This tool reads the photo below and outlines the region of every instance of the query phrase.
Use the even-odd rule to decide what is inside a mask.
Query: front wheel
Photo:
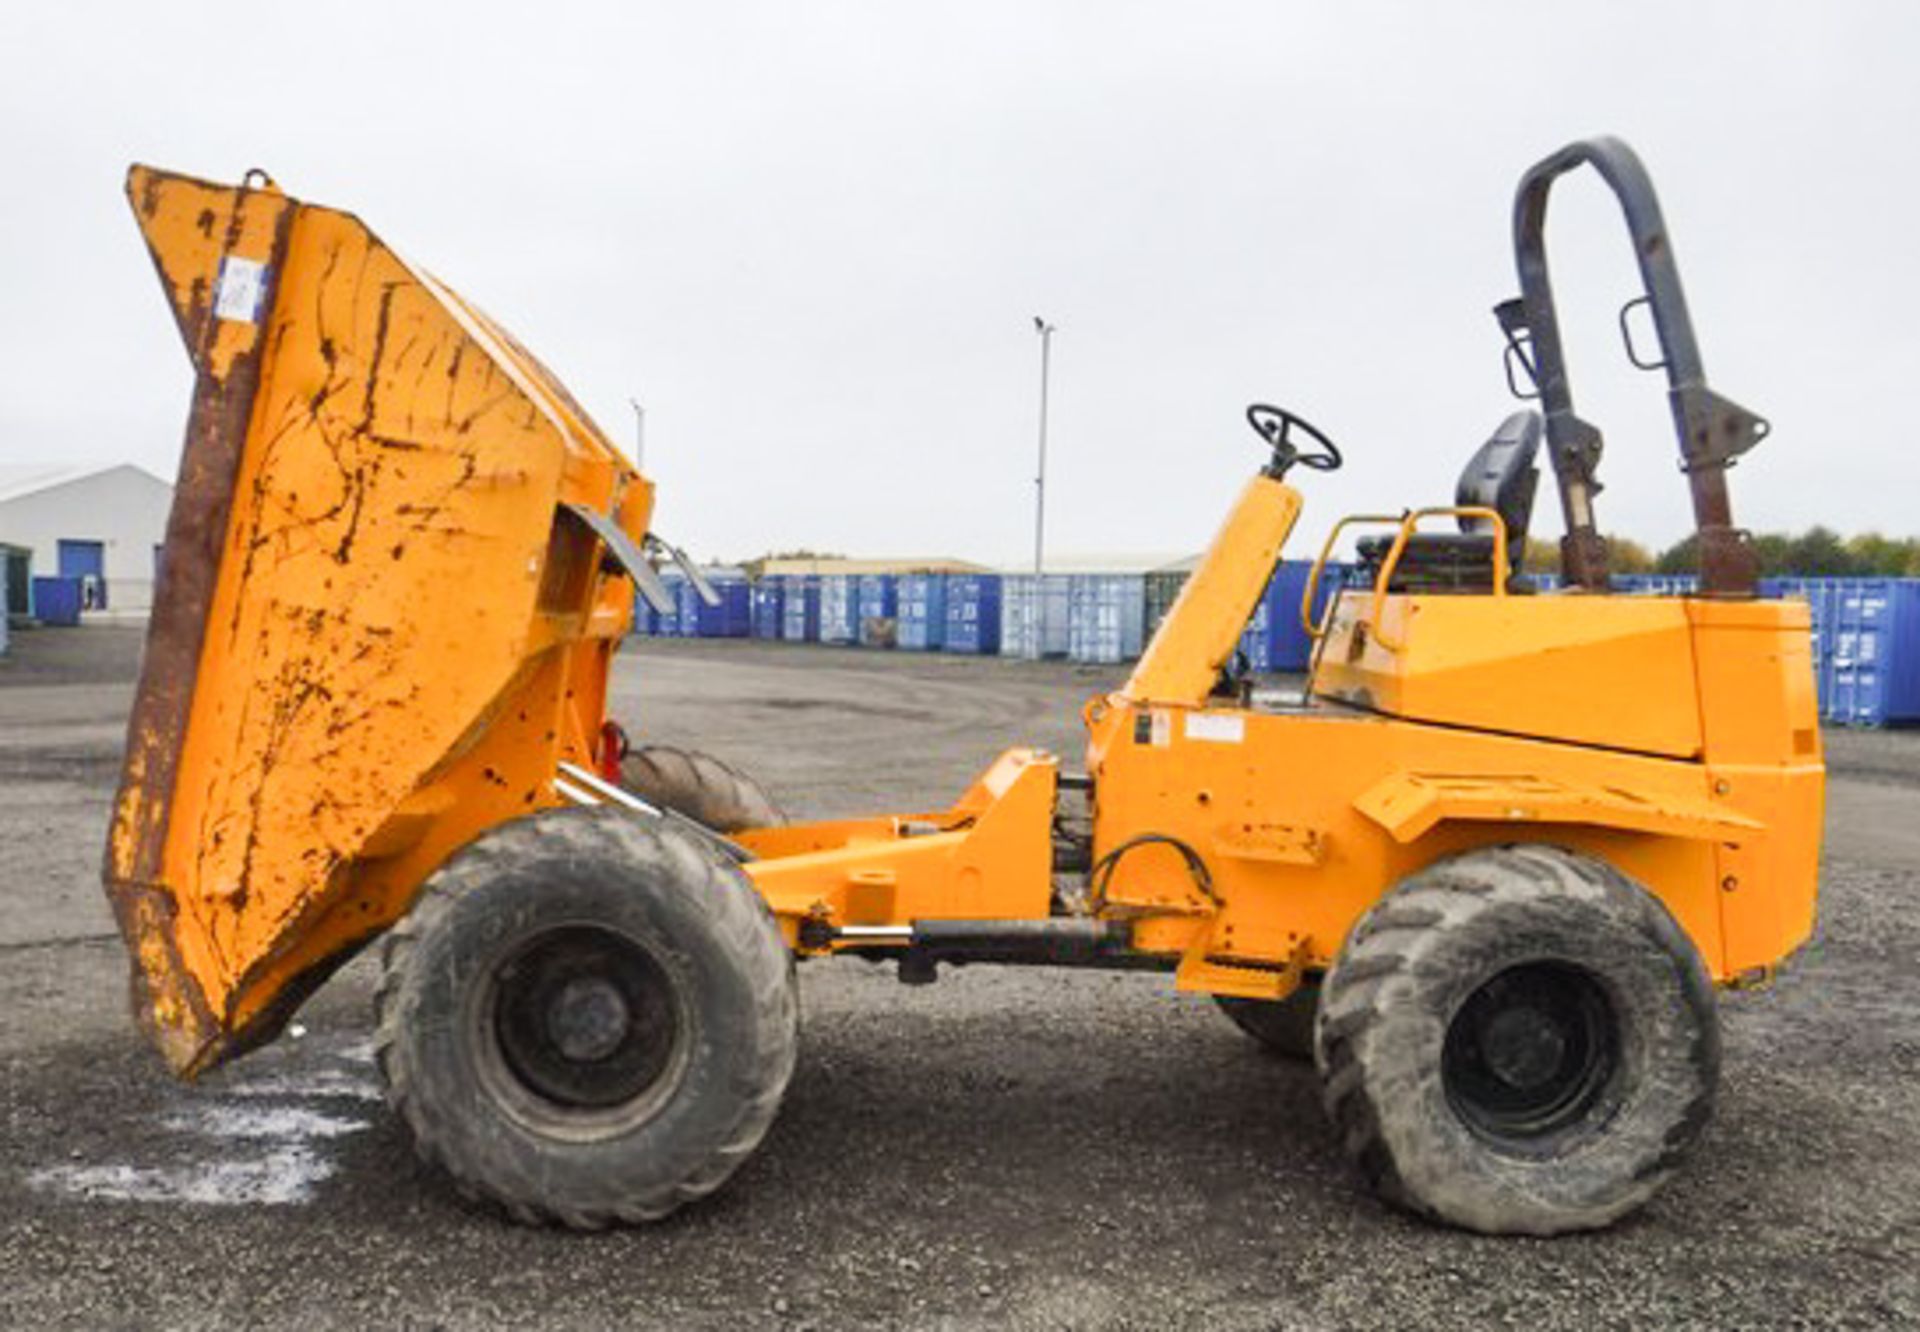
[[[1315,1037],[1326,1106],[1350,1154],[1380,1194],[1416,1213],[1481,1232],[1546,1235],[1606,1226],[1645,1202],[1671,1174],[1710,1118],[1718,1077],[1719,1037],[1711,979],[1688,938],[1657,899],[1608,864],[1554,847],[1528,846],[1471,852],[1441,862],[1400,884],[1360,920],[1327,978]]]
[[[735,867],[713,856],[696,832],[603,807],[545,811],[492,829],[460,851],[430,878],[414,908],[389,936],[378,1003],[377,1053],[392,1106],[411,1129],[421,1158],[446,1170],[464,1195],[497,1203],[518,1221],[591,1228],[656,1219],[720,1186],[761,1141],[777,1111],[796,1059],[797,1014],[790,955],[762,899]]]

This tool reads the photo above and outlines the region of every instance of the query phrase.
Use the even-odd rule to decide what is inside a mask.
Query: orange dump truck
[[[790,825],[753,782],[713,758],[627,744],[606,714],[608,669],[638,593],[659,599],[651,487],[536,359],[476,308],[401,258],[351,215],[291,199],[263,177],[230,187],[135,167],[128,192],[198,375],[104,876],[136,965],[135,1009],[174,1069],[190,1077],[274,1036],[304,997],[360,946],[387,935],[376,1044],[390,1099],[427,1158],[517,1219],[590,1227],[655,1218],[722,1185],[772,1122],[796,1058],[795,960],[848,954],[896,964],[902,981],[929,982],[947,965],[1002,963],[1161,970],[1280,1054],[1316,1060],[1345,1147],[1386,1198],[1429,1217],[1491,1233],[1549,1233],[1604,1225],[1646,1201],[1673,1172],[1709,1117],[1720,1060],[1714,988],[1768,978],[1813,924],[1823,776],[1804,606],[1756,598],[1752,553],[1731,518],[1725,471],[1765,434],[1764,422],[1707,388],[1663,218],[1638,158],[1606,139],[1571,145],[1523,177],[1513,218],[1521,297],[1498,308],[1515,391],[1537,400],[1471,453],[1452,504],[1373,518],[1389,531],[1359,543],[1363,576],[1333,597],[1305,693],[1284,699],[1254,692],[1234,648],[1305,503],[1289,474],[1339,467],[1340,449],[1292,411],[1249,409],[1265,457],[1126,684],[1087,703],[1084,762],[1010,748],[948,808]],[[1550,185],[1590,165],[1619,196],[1646,289],[1703,552],[1697,596],[1616,594],[1594,518],[1600,433],[1574,412],[1542,241]],[[1545,593],[1521,572],[1543,452],[1561,492],[1563,592]]]

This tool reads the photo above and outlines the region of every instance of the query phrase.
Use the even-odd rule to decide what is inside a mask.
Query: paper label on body
[[[1236,744],[1244,740],[1244,719],[1238,715],[1224,714],[1194,713],[1186,717],[1185,734],[1188,741],[1201,741]]]
[[[1157,747],[1167,747],[1171,740],[1171,714],[1164,710],[1155,709],[1152,714],[1151,743]]]
[[[265,264],[236,256],[228,256],[223,259],[218,277],[214,308],[215,316],[223,320],[251,323],[256,322],[264,286]]]

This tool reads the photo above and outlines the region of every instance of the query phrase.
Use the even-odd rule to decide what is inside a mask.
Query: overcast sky
[[[1606,130],[1636,144],[1660,187],[1714,387],[1773,420],[1774,435],[1734,473],[1735,516],[1748,526],[1920,532],[1920,468],[1903,404],[1920,363],[1919,7],[1899,4],[999,4],[395,4],[6,4],[0,25],[0,459],[128,459],[172,476],[190,392],[190,371],[120,189],[134,159],[227,181],[258,164],[295,196],[346,208],[517,332],[623,444],[631,441],[630,393],[648,404],[647,469],[662,485],[658,527],[705,558],[803,546],[855,553],[1030,559],[1038,359],[1033,314],[1055,321],[1048,545],[1057,552],[1176,551],[1199,547],[1261,454],[1239,413],[1254,398],[1293,406],[1343,444],[1347,470],[1309,478],[1301,545],[1341,511],[1443,501],[1464,458],[1509,409],[1491,304],[1515,293],[1508,212],[1520,172],[1568,139]],[[1585,178],[1557,192],[1549,237],[1582,412],[1607,431],[1602,527],[1659,544],[1685,533],[1689,517],[1659,380],[1624,365],[1612,319],[1637,282],[1609,195]],[[1538,532],[1558,515],[1545,491]]]

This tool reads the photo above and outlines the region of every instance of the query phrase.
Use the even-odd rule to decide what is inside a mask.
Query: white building
[[[89,608],[142,614],[151,607],[157,562],[172,501],[173,485],[132,464],[75,466],[0,463],[0,545],[30,550],[32,577],[77,576],[89,581]],[[19,570],[8,570],[8,611],[23,614],[26,608],[14,604],[19,594]]]

